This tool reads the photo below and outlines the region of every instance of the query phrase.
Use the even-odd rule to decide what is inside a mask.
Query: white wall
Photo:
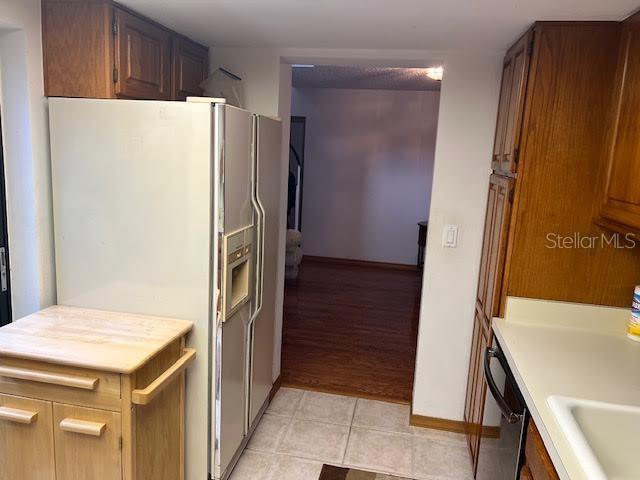
[[[463,419],[470,347],[486,200],[497,105],[502,54],[489,58],[476,58],[472,55],[450,59],[445,65],[445,76],[442,82],[430,219],[425,261],[413,403],[414,414],[457,420]],[[441,247],[441,234],[445,224],[456,224],[460,226],[458,249],[450,249]]]
[[[439,62],[444,65],[445,71],[440,100],[433,185],[429,220],[430,224],[424,273],[413,403],[413,414],[457,420],[463,419],[464,403],[477,278],[479,266],[483,223],[500,79],[500,65],[504,52],[397,51],[292,49],[271,50],[265,49],[220,48],[211,50],[212,65],[227,65],[245,79],[249,109],[266,108],[262,113],[273,114],[278,111],[280,98],[291,94],[280,74],[281,63],[305,63],[335,65],[420,67]],[[453,222],[461,227],[458,249],[441,248],[441,233],[443,225]],[[288,152],[282,159],[284,165],[288,164]],[[279,372],[279,362],[273,372]]]
[[[55,274],[54,270],[50,175],[47,116],[43,84],[41,27],[41,5],[39,0],[0,0],[0,105],[2,113],[3,139],[7,196],[8,223],[13,315],[16,319],[55,302]]]
[[[277,116],[283,119],[282,138],[282,156],[281,201],[280,231],[282,235],[280,239],[278,269],[277,278],[278,286],[276,290],[276,298],[274,354],[273,379],[274,381],[280,376],[281,366],[282,326],[284,301],[285,239],[287,194],[290,128],[292,71],[290,65],[279,64],[278,99]]]
[[[306,137],[302,223],[304,253],[310,255],[402,264],[415,264],[417,252],[417,222],[428,218],[433,171],[439,91],[402,91],[335,89],[293,89],[292,114],[306,117]]]

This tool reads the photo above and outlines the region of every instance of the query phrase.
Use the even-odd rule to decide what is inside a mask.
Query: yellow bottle
[[[629,319],[627,331],[627,336],[632,340],[640,342],[640,286],[636,286],[634,292],[630,319]]]

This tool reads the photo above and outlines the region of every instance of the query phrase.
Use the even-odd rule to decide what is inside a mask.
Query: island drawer
[[[38,399],[115,411],[119,411],[121,407],[121,379],[120,374],[102,372],[92,370],[8,357],[0,357],[0,393],[23,396]]]

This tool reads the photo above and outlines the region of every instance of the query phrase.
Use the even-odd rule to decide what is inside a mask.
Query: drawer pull
[[[106,428],[106,424],[102,423],[86,421],[70,418],[65,418],[60,423],[60,429],[64,431],[98,437],[102,435]]]
[[[190,348],[185,348],[182,356],[168,369],[144,389],[132,390],[132,403],[138,405],[147,405],[165,388],[179,375],[184,371],[191,362],[195,359],[196,351]]]
[[[39,413],[23,410],[6,407],[0,407],[0,419],[23,424],[33,424],[37,419]]]
[[[53,373],[16,367],[0,366],[0,376],[10,378],[57,385],[88,390],[95,390],[99,381],[99,378],[93,378]]]

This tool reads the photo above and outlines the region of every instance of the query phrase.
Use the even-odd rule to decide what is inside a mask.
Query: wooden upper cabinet
[[[208,77],[208,68],[209,62],[207,49],[187,39],[180,37],[175,37],[173,42],[172,53],[172,100],[185,100],[187,96],[197,96],[202,95],[202,90],[199,85]]]
[[[130,98],[170,100],[170,91],[171,33],[167,30],[161,28],[123,10],[116,8],[114,12],[115,38],[115,92],[117,96]]]
[[[189,95],[202,95],[199,85],[208,74],[208,49],[136,13],[109,0],[42,0],[43,51],[45,96],[97,98],[116,98],[170,100],[183,100]]]
[[[501,168],[502,153],[504,145],[504,140],[506,125],[507,110],[509,103],[509,99],[511,92],[511,88],[513,77],[513,63],[510,61],[506,61],[503,67],[497,119],[492,162],[492,167],[496,172],[500,172]]]
[[[640,117],[638,113],[640,109],[640,14],[636,14],[624,22],[617,69],[610,140],[610,148],[608,152],[608,172],[603,205],[601,211],[601,217],[636,232],[640,232]]]
[[[56,96],[98,98],[112,98],[114,94],[113,82],[112,5],[110,1],[42,0],[43,67],[45,96]]]
[[[533,31],[529,31],[507,52],[504,62],[493,155],[492,167],[496,173],[511,174],[516,173],[519,150],[519,142],[524,111],[525,95],[528,76],[533,37]]]

